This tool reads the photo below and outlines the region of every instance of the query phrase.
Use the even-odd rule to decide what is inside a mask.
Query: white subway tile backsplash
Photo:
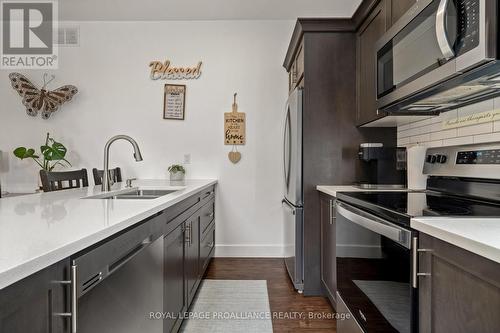
[[[405,146],[409,144],[410,144],[410,140],[409,137],[404,137],[406,138],[398,138],[397,143],[397,145],[401,147],[401,146]]]
[[[452,146],[459,145],[470,144],[474,143],[473,138],[472,136],[467,136],[465,137],[460,137],[448,139],[443,140],[443,146]]]
[[[494,108],[494,101],[495,100],[492,99],[470,105],[458,109],[458,117],[461,117],[469,115],[483,112],[493,110]]]
[[[494,132],[500,132],[500,121],[496,121],[495,123],[494,121]]]
[[[454,110],[448,111],[440,114],[437,118],[441,122],[446,121],[444,120],[454,119],[458,117],[458,110],[456,109]],[[436,121],[437,123],[437,120]]]
[[[420,127],[427,126],[433,123],[432,120],[436,117],[430,117],[427,119],[422,120],[414,122],[413,122],[409,124],[410,128],[416,128]]]
[[[491,133],[487,134],[475,135],[473,138],[474,143],[496,142],[500,142],[500,132],[496,132],[498,133]]]
[[[470,126],[451,129],[443,129],[442,125],[444,121],[477,113],[483,112],[500,108],[500,97],[495,99],[484,101],[479,103],[443,113],[438,116],[432,117],[422,120],[414,121],[404,125],[398,126],[398,145],[403,146],[410,146],[419,143],[429,147],[445,146],[487,142],[500,141],[500,121],[478,124]]]
[[[425,145],[426,146],[430,148],[435,147],[439,147],[443,146],[443,140],[436,140],[434,141],[426,142]]]
[[[450,129],[446,130],[441,130],[430,134],[430,138],[433,142],[433,140],[438,140],[452,138],[457,137],[457,129]]]
[[[405,131],[400,131],[397,133],[397,137],[400,138],[405,138],[410,136],[410,133],[409,135],[408,130],[403,130]]]
[[[431,141],[430,136],[430,134],[423,134],[421,135],[412,136],[408,139],[410,140],[410,144],[421,143],[428,142],[426,141]]]
[[[489,122],[491,123],[486,123],[463,127],[457,129],[457,136],[461,137],[462,136],[476,135],[480,134],[489,133],[493,132],[493,123]]]
[[[434,123],[430,125],[429,126],[429,131],[431,132],[435,132],[442,131],[443,129],[443,127],[442,122],[437,122],[439,123]]]
[[[405,131],[409,129],[410,128],[410,124],[409,123],[407,124],[398,126],[397,129],[399,131]]]
[[[416,128],[411,128],[407,130],[406,129],[406,134],[407,132],[408,136],[412,136],[419,135],[425,133],[425,129],[420,128],[422,127],[418,127]]]
[[[433,116],[435,117],[430,118],[430,122],[431,124],[442,123],[443,119],[442,118],[438,116]]]

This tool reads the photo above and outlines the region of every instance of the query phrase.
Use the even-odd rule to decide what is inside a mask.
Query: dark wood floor
[[[288,277],[285,266],[282,259],[265,259],[227,258],[214,258],[210,264],[205,277],[207,279],[256,280],[267,280],[270,305],[273,318],[273,328],[275,333],[288,332],[336,332],[336,324],[335,319],[331,319],[334,311],[325,297],[306,297],[299,294],[295,291]]]

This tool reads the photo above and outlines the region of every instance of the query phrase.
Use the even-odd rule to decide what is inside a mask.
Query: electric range
[[[404,227],[410,227],[410,221],[411,217],[431,216],[480,217],[500,217],[500,204],[493,201],[487,201],[479,199],[467,198],[436,191],[428,190],[429,191],[409,192],[342,192],[338,194],[337,198],[342,201],[348,203],[386,219]],[[436,179],[430,178],[429,183],[436,181]]]
[[[452,147],[428,148],[422,171],[428,176],[426,191],[388,192],[338,192],[335,208],[336,217],[337,310],[341,312],[350,312],[355,320],[349,324],[338,322],[338,332],[387,332],[414,333],[418,332],[418,279],[418,232],[410,227],[410,218],[428,216],[461,218],[485,217],[500,218],[500,144],[471,145]]]

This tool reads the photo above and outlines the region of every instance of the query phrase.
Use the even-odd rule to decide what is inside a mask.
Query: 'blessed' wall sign
[[[167,80],[177,80],[198,79],[201,74],[201,70],[202,62],[200,61],[196,66],[190,67],[173,67],[169,59],[163,62],[159,61],[154,61],[150,62],[149,67],[151,68],[151,72],[150,76],[152,80],[156,80],[160,79]]]

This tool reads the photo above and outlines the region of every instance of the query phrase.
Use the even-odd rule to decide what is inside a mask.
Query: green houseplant
[[[168,167],[168,170],[170,174],[170,180],[173,181],[180,181],[184,180],[184,177],[186,172],[185,168],[181,165],[180,165],[175,164]]]
[[[13,153],[16,157],[22,160],[27,159],[32,159],[35,163],[39,165],[41,169],[48,171],[52,171],[56,166],[71,166],[71,164],[66,158],[67,148],[63,144],[58,142],[51,138],[49,133],[47,133],[45,143],[40,148],[40,154],[37,154],[34,148],[19,147],[14,150]]]

